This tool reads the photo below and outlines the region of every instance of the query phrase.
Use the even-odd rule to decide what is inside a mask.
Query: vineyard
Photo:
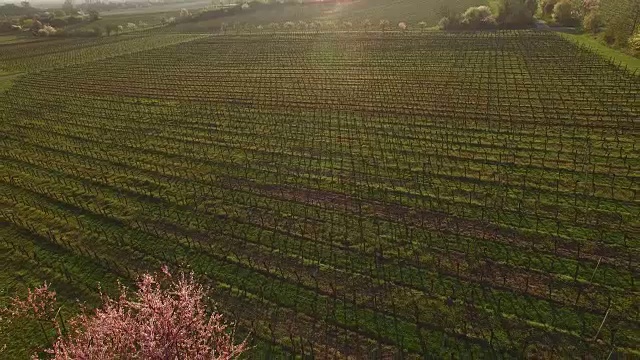
[[[251,333],[255,353],[276,358],[292,354],[321,358],[359,358],[630,357],[640,356],[639,306],[640,212],[640,77],[552,33],[540,31],[503,31],[469,33],[419,32],[247,34],[218,36],[168,34],[129,38],[88,47],[61,40],[66,58],[25,43],[21,57],[0,54],[0,68],[41,70],[24,74],[0,99],[0,260],[6,264],[0,282],[34,279],[48,279],[70,300],[95,296],[97,280],[109,284],[164,265],[189,267],[211,284],[220,309],[237,321],[243,333]],[[122,41],[136,42],[135,52]]]
[[[148,50],[188,41],[204,37],[200,35],[178,34],[158,35],[148,36],[125,36],[97,39],[78,39],[74,38],[64,39],[56,39],[44,42],[28,42],[17,44],[0,45],[0,76],[3,72],[18,72],[35,71],[75,65],[90,62],[97,61],[116,56]]]

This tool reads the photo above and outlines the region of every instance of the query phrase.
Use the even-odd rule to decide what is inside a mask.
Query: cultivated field
[[[38,55],[0,55],[0,68],[28,71],[0,97],[0,257],[3,262],[1,297],[25,284],[49,279],[67,300],[95,298],[97,280],[112,287],[116,277],[132,280],[136,273],[166,264],[187,266],[214,285],[214,300],[251,335],[260,356],[308,355],[319,358],[522,357],[640,356],[638,269],[639,254],[640,78],[550,32],[505,31],[469,33],[442,32],[227,35],[159,35],[101,40],[100,45],[82,46],[59,39],[65,58],[27,43],[19,46]]]
[[[356,1],[329,2],[325,4],[307,5],[300,5],[294,4],[282,6],[268,7],[256,11],[250,9],[239,14],[202,21],[181,23],[164,30],[172,32],[187,32],[191,33],[218,32],[224,24],[228,27],[236,27],[267,26],[272,23],[299,22],[315,22],[332,23],[339,28],[346,22],[356,27],[364,21],[369,20],[377,30],[379,22],[384,19],[390,21],[393,27],[400,22],[407,22],[417,28],[418,22],[423,22],[430,27],[436,26],[447,11],[461,12],[470,6],[477,5],[478,0],[354,0]]]

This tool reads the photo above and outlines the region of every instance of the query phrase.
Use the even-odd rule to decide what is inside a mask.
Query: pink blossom
[[[12,298],[7,312],[14,317],[24,317],[33,318],[37,320],[49,320],[53,318],[56,299],[56,292],[49,290],[49,286],[45,281],[42,285],[33,289],[28,289],[27,297],[24,299],[17,297]]]
[[[159,359],[173,360],[178,359],[207,359],[224,360],[236,358],[247,349],[246,340],[236,345],[234,339],[232,330],[219,313],[207,314],[205,303],[206,290],[194,280],[194,274],[172,277],[167,267],[163,267],[164,279],[148,274],[142,275],[137,284],[138,290],[131,296],[122,286],[118,299],[114,299],[104,296],[103,306],[90,313],[86,311],[71,319],[66,326],[60,317],[60,322],[55,322],[55,314],[50,319],[56,323],[57,337],[51,349],[47,350],[53,359]],[[41,287],[30,290],[26,300],[14,300],[12,315],[23,315],[27,309],[37,316],[53,313],[56,293],[49,291],[46,283]]]

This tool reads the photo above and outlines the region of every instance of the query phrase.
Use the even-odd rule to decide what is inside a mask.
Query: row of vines
[[[485,33],[371,34],[303,34],[215,36],[24,77],[10,89],[1,110],[0,244],[2,249],[50,271],[49,275],[83,293],[92,293],[94,277],[104,273],[126,278],[164,264],[187,266],[215,286],[215,298],[259,344],[255,351],[358,358],[419,357],[572,356],[589,354],[597,357],[640,354],[638,326],[639,191],[640,78],[549,32],[514,31]]]

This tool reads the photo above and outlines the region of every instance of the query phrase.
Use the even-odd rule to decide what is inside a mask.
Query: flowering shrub
[[[464,28],[475,29],[483,29],[492,28],[496,26],[496,22],[495,18],[492,14],[491,9],[487,6],[479,6],[477,7],[471,7],[466,10],[463,14],[461,23]]]
[[[634,51],[640,53],[640,30],[638,30],[631,38],[629,41],[631,48]]]
[[[30,318],[38,320],[50,320],[55,313],[56,292],[49,290],[49,285],[45,282],[44,284],[33,289],[28,289],[28,293],[25,299],[17,297],[12,298],[10,307],[6,311],[9,315],[18,318]]]
[[[25,316],[39,320],[51,319],[58,335],[51,348],[46,351],[55,359],[61,360],[74,359],[212,359],[221,360],[234,359],[247,349],[246,341],[236,345],[228,325],[218,313],[207,315],[205,301],[206,291],[194,279],[192,274],[173,278],[167,270],[163,269],[167,281],[161,281],[156,275],[144,274],[137,283],[138,290],[131,296],[123,286],[119,298],[113,299],[105,296],[103,306],[90,313],[84,312],[70,320],[66,326],[63,320],[55,321],[55,292],[50,290],[47,284],[30,291],[25,299],[14,298],[7,312],[12,316]]]

